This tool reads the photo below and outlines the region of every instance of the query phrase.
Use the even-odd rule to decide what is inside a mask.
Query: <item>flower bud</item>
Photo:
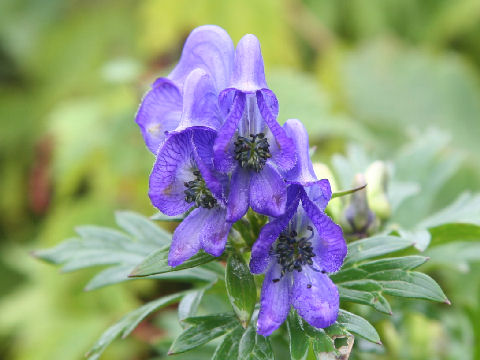
[[[390,217],[391,213],[391,206],[388,200],[387,193],[387,186],[389,178],[388,170],[386,164],[381,161],[374,161],[367,169],[365,173],[366,183],[367,181],[367,197],[369,205],[372,211],[377,215],[379,219],[384,220]]]
[[[367,236],[374,232],[378,227],[378,220],[375,215],[370,209],[367,197],[367,188],[362,189],[351,194],[349,202],[343,213],[342,220],[341,218],[342,227],[345,233],[355,238],[362,238]],[[366,183],[365,175],[361,174],[357,174],[354,179],[353,188],[360,187]]]

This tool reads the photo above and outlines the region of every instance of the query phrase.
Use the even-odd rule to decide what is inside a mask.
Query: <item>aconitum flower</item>
[[[186,40],[180,61],[167,77],[158,79],[153,83],[152,88],[144,97],[136,115],[136,121],[140,128],[145,141],[151,152],[156,154],[160,145],[165,139],[168,132],[174,130],[179,124],[182,113],[184,94],[184,82],[192,70],[199,68],[205,71],[212,79],[216,96],[228,85],[232,71],[234,51],[233,43],[228,34],[222,28],[212,25],[206,25],[194,29]]]
[[[225,194],[227,184],[225,177],[215,172],[213,168],[213,144],[217,134],[216,129],[222,124],[218,108],[215,86],[210,76],[203,69],[196,69],[189,74],[185,81],[182,115],[177,128],[169,132],[158,151],[156,161],[150,176],[150,184],[149,195],[154,206],[167,215],[178,215],[193,209],[174,231],[168,259],[169,266],[177,266],[202,249],[214,256],[219,256],[224,250],[228,234],[232,224],[226,221]]]
[[[276,120],[278,113],[278,102],[274,93],[268,89],[265,78],[263,61],[259,41],[254,35],[246,35],[238,43],[235,52],[233,71],[228,88],[220,92],[219,103],[226,121],[220,130],[214,146],[215,165],[218,170],[227,173],[232,173],[231,188],[227,203],[227,220],[237,222],[247,211],[249,206],[256,212],[271,216],[278,216],[284,213],[286,205],[286,185],[280,172],[291,169],[295,163],[295,151],[293,143]]]
[[[317,180],[308,154],[308,137],[302,124],[297,120],[288,120],[284,127],[294,140],[297,150],[297,165],[288,176],[292,179],[288,188],[287,209],[284,215],[272,219],[262,229],[252,249],[250,268],[253,274],[266,273],[262,289],[257,328],[258,333],[267,336],[280,326],[286,318],[291,306],[311,325],[318,328],[323,328],[332,324],[337,318],[339,306],[339,297],[338,290],[326,273],[339,271],[347,252],[346,244],[341,229],[323,212],[331,197],[331,190],[328,180]]]

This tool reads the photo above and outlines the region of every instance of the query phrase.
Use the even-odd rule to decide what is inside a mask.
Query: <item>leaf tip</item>
[[[451,304],[451,303],[447,297],[445,301],[444,302],[444,303],[450,306]]]
[[[378,345],[383,346],[382,340],[381,342],[380,340],[377,342],[375,343],[378,344]]]

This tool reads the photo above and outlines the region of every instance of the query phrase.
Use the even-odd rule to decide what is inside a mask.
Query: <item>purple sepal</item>
[[[229,84],[233,68],[234,50],[233,43],[228,34],[224,29],[214,25],[206,25],[198,27],[191,32],[185,43],[179,63],[177,65],[168,77],[177,84],[180,89],[181,89],[186,78],[191,71],[197,68],[201,68],[211,76],[215,84],[217,94]]]
[[[339,307],[339,296],[337,288],[327,275],[307,268],[301,272],[294,271],[293,275],[292,304],[300,316],[304,318],[309,324],[317,328],[324,328],[333,324],[337,319]]]
[[[182,108],[182,99],[180,91],[176,85],[170,80],[166,78],[161,78],[156,80],[151,89],[144,97],[137,112],[135,121],[139,126],[147,146],[152,153],[156,154],[159,146],[164,142],[166,134],[177,127],[181,118]]]
[[[291,274],[281,277],[281,267],[273,261],[272,261],[269,268],[266,272],[262,288],[260,302],[260,309],[257,324],[257,332],[264,336],[268,336],[280,326],[284,322],[288,315],[290,308],[290,292]]]

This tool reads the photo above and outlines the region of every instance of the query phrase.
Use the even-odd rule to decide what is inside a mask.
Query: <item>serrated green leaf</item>
[[[471,223],[476,225],[480,225],[480,194],[473,195],[469,193],[464,193],[453,203],[442,210],[430,216],[419,223],[417,227],[421,229],[430,228],[442,225],[446,223]]]
[[[129,243],[133,240],[130,237],[119,231],[115,229],[100,226],[92,225],[83,225],[75,228],[75,230],[82,238],[91,239],[96,239],[103,240],[107,242],[125,243]]]
[[[363,280],[358,280],[350,281],[342,283],[342,287],[349,288],[355,290],[365,291],[369,292],[380,291],[382,290],[382,287],[375,281],[367,279],[361,279]]]
[[[382,259],[362,264],[358,268],[369,273],[372,273],[381,271],[397,269],[406,270],[410,270],[416,268],[421,265],[425,263],[429,258],[428,257],[413,255],[414,256],[409,256],[389,258]]]
[[[218,280],[218,275],[211,271],[200,267],[195,267],[197,268],[192,268],[175,271],[142,277],[140,277],[144,279],[146,278],[150,279],[165,280],[186,281],[184,282],[199,281],[213,283]],[[139,279],[139,277],[128,277],[131,279]]]
[[[244,333],[240,341],[239,348],[239,354],[238,359],[247,360],[274,360],[274,356],[272,348],[268,337],[265,337],[256,333],[255,326],[255,321],[251,321],[251,322],[247,329]]]
[[[234,314],[217,314],[213,315],[187,318],[184,321],[192,326],[183,331],[175,340],[171,346],[169,353],[170,355],[188,351],[204,344],[214,339],[223,335],[239,326],[239,322]]]
[[[335,283],[338,284],[348,281],[365,278],[368,274],[368,272],[357,267],[343,268],[342,266],[342,269],[338,272],[330,275],[331,280]]]
[[[399,237],[389,236],[376,236],[352,242],[348,247],[348,254],[343,267],[348,267],[355,263],[371,258],[377,257],[404,249],[412,245],[411,241]]]
[[[341,301],[347,301],[370,306],[379,311],[383,313],[391,315],[392,311],[390,305],[380,292],[377,291],[373,292],[369,292],[356,290],[345,288],[341,285],[337,285]]]
[[[199,289],[201,290],[191,292],[182,298],[179,304],[178,309],[178,317],[181,322],[188,317],[192,317],[196,314],[197,310],[206,289]]]
[[[74,238],[65,241],[52,248],[43,250],[35,251],[33,254],[37,257],[48,262],[58,265],[63,265],[62,271],[67,272],[78,270],[84,268],[101,265],[126,264],[138,264],[152,248],[141,244],[132,242],[128,243],[121,242],[107,241],[97,238],[86,238],[78,239]]]
[[[132,270],[134,266],[126,264],[128,265],[119,265],[105,269],[94,276],[87,284],[84,289],[86,291],[90,291],[95,290],[99,288],[113,284],[131,280],[128,276]]]
[[[449,303],[447,298],[440,287],[432,278],[425,274],[417,272],[398,270],[388,270],[370,274],[369,278],[377,281],[381,284],[384,293],[389,295],[403,297],[417,298]]]
[[[340,309],[338,314],[337,323],[348,331],[354,334],[364,338],[369,341],[379,344],[381,344],[379,335],[376,330],[368,321],[363,318],[359,316],[346,311],[342,309]]]
[[[179,300],[185,293],[178,293],[161,298],[148,303],[133,311],[124,316],[120,321],[110,327],[105,331],[87,354],[88,360],[97,360],[109,344],[118,337],[120,336],[124,338],[130,334],[140,322],[152,312],[175,302]]]
[[[217,347],[213,355],[212,360],[222,360],[226,359],[235,360],[238,358],[239,348],[239,343],[244,332],[243,328],[239,326],[231,331],[225,335],[221,343]]]
[[[152,222],[148,218],[136,213],[128,211],[117,211],[115,214],[117,224],[127,232],[140,241],[153,244],[160,246],[170,244],[172,235]]]
[[[358,265],[358,267],[352,267],[344,269],[343,268],[337,273],[330,275],[331,279],[337,284],[341,284],[350,281],[364,279],[371,273],[381,271],[397,269],[408,270],[413,269],[421,265],[427,261],[428,257],[419,256],[413,255],[414,256],[396,257],[376,260]]]
[[[472,224],[462,223],[450,223],[437,226],[429,229],[432,238],[430,247],[438,246],[452,242],[480,241],[480,226]]]
[[[152,253],[146,258],[134,269],[130,275],[132,277],[142,277],[187,269],[201,265],[216,259],[214,257],[202,251],[201,251],[180,265],[174,267],[168,266],[168,258],[169,246],[165,246]]]
[[[290,355],[292,360],[305,360],[307,357],[310,343],[308,338],[304,331],[303,326],[302,320],[294,310],[291,310],[287,318],[287,327],[289,335],[289,343]]]
[[[248,324],[256,303],[257,293],[253,275],[252,275],[248,266],[240,255],[234,252],[229,255],[227,262],[227,265],[225,273],[225,278],[227,293],[231,304],[240,321],[244,327]]]

